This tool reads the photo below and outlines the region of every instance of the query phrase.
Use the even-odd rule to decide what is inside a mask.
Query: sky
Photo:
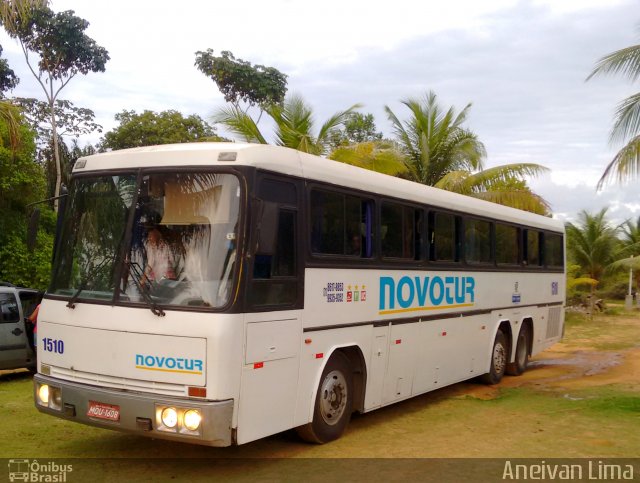
[[[302,95],[313,108],[318,126],[329,116],[356,103],[364,104],[361,112],[374,114],[378,130],[391,137],[392,131],[383,107],[389,106],[401,120],[409,115],[400,100],[423,97],[433,89],[443,107],[472,105],[466,127],[476,133],[487,149],[485,167],[531,161],[548,167],[551,173],[529,181],[532,188],[549,202],[556,217],[575,222],[581,209],[594,212],[607,207],[613,222],[640,217],[639,180],[606,186],[599,193],[594,186],[620,146],[609,144],[609,133],[617,103],[640,90],[638,85],[620,77],[598,77],[585,81],[598,59],[611,52],[640,42],[640,18],[637,0],[449,0],[445,2],[406,0],[325,0],[316,3],[299,0],[236,0],[232,2],[189,0],[178,2],[139,0],[96,2],[89,0],[51,0],[53,11],[71,10],[91,23],[86,33],[107,49],[111,58],[104,72],[75,77],[63,91],[61,97],[93,111],[106,132],[117,125],[113,115],[123,110],[174,110],[208,119],[225,103],[214,82],[194,67],[195,52],[212,48],[217,56],[224,49],[251,63],[271,66],[288,75],[288,92]],[[18,44],[1,32],[2,53],[21,80],[13,95],[23,97],[42,97],[42,92],[27,67]],[[95,144],[99,134],[80,139]]]

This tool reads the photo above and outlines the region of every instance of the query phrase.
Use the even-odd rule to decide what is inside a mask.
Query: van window
[[[20,317],[18,305],[15,295],[10,293],[0,293],[0,323],[16,323],[20,321]]]

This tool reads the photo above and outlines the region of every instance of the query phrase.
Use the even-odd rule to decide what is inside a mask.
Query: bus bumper
[[[160,439],[165,439],[219,447],[232,445],[232,428],[233,400],[215,401],[211,402],[126,391],[85,385],[37,374],[34,378],[34,399],[36,407],[39,411],[64,419],[102,428],[122,431]],[[192,431],[183,426],[182,416],[174,429],[168,428],[162,423],[160,415],[163,408],[174,408],[182,415],[191,410],[197,410],[201,416],[201,422],[197,430]],[[103,408],[113,408],[109,415],[111,420],[97,417],[89,412],[91,406],[97,405]],[[47,385],[48,393],[53,395],[48,405],[44,405],[39,391],[43,385]]]

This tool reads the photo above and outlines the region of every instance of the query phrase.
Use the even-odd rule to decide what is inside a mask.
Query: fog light
[[[50,387],[49,392],[49,408],[57,410],[62,410],[62,398],[61,389],[56,387]]]
[[[44,384],[39,387],[37,392],[39,404],[43,406],[48,406],[49,400],[49,386],[45,384]]]
[[[164,409],[161,414],[161,420],[164,425],[168,428],[175,428],[177,424],[178,420],[178,414],[175,408],[170,407]]]
[[[183,422],[185,428],[191,431],[196,431],[200,425],[202,417],[198,410],[193,409],[187,410],[184,414],[184,418]]]

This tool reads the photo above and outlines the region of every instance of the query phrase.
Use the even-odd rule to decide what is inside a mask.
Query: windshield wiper
[[[81,293],[81,292],[85,290],[88,283],[99,270],[104,266],[106,262],[115,260],[112,258],[105,258],[104,260],[90,270],[87,274],[81,281],[79,288],[74,293],[71,297],[66,305],[68,308],[75,309],[76,303]]]
[[[130,274],[143,299],[147,304],[154,315],[161,317],[166,315],[163,309],[158,306],[152,299],[146,286],[142,283],[143,272],[139,265],[135,262],[127,261],[126,263],[129,269]]]

